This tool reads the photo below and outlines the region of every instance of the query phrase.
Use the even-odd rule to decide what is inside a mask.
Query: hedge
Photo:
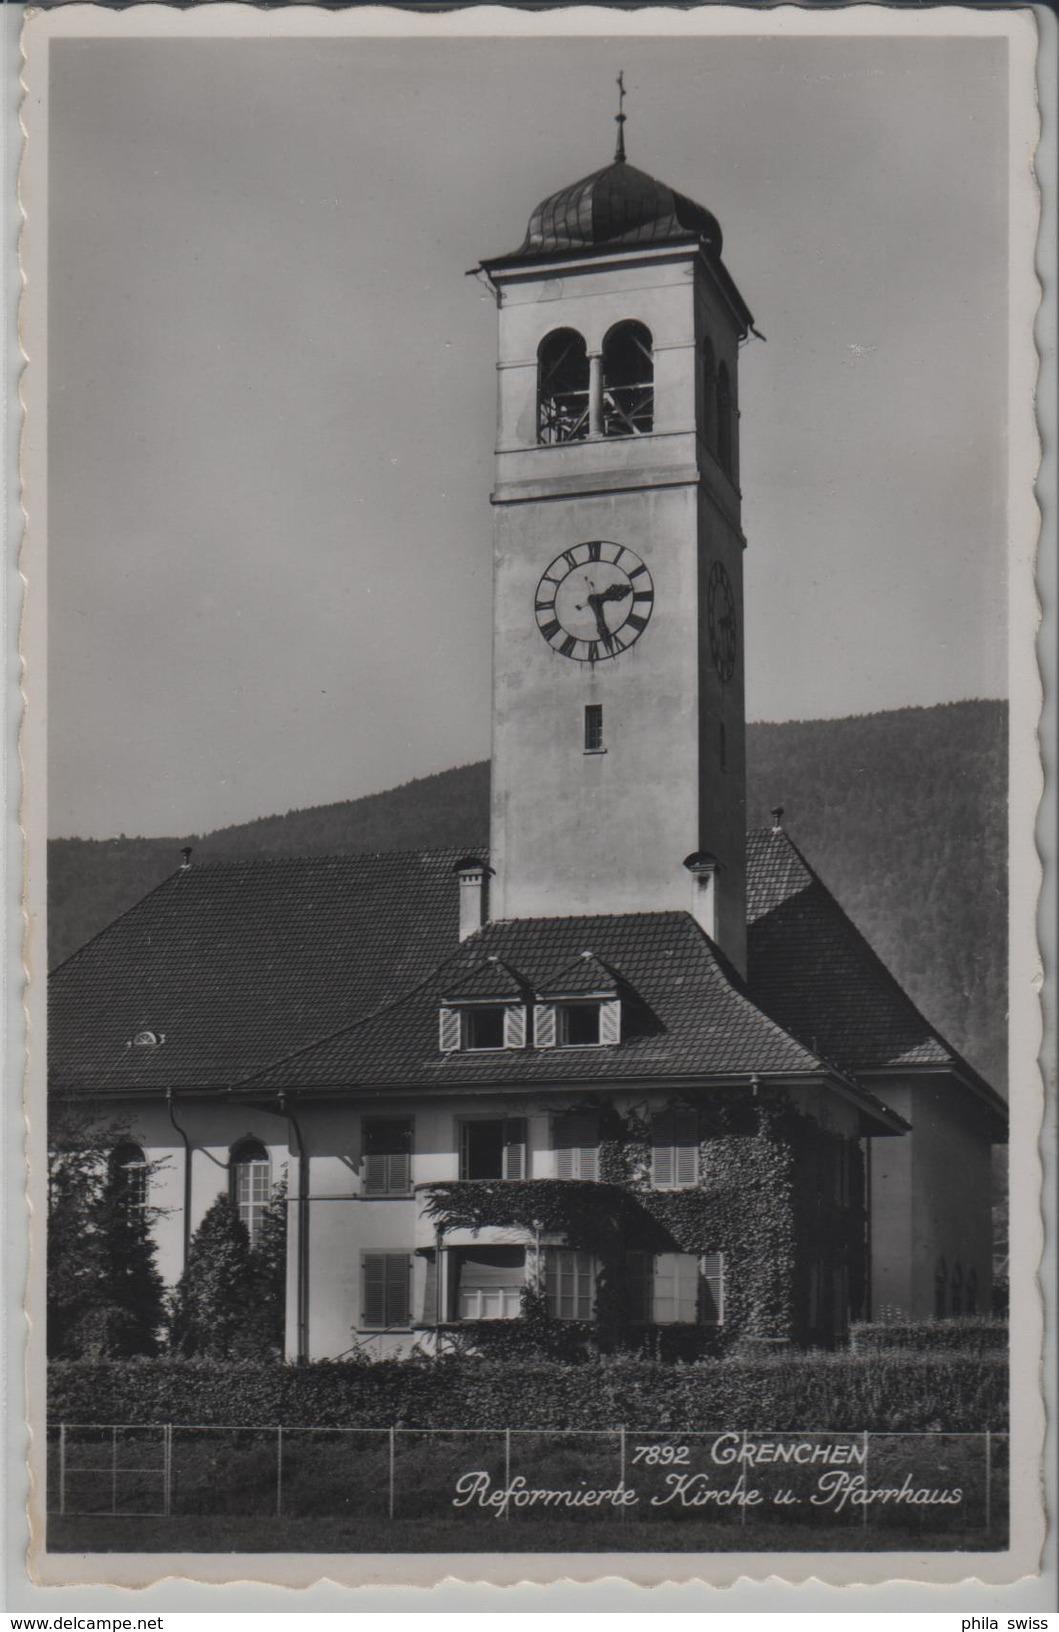
[[[981,1316],[916,1322],[884,1323],[861,1323],[851,1326],[850,1347],[857,1354],[876,1354],[887,1351],[914,1351],[918,1353],[1006,1354],[1010,1342],[1007,1321]]]
[[[969,1432],[1006,1429],[1007,1361],[997,1355],[882,1353],[868,1355],[804,1353],[670,1365],[636,1359],[609,1359],[574,1367],[552,1362],[519,1364],[449,1358],[438,1361],[323,1362],[300,1366],[175,1361],[55,1362],[49,1369],[49,1421],[54,1424],[158,1423],[359,1427],[608,1429],[621,1425],[642,1430],[772,1429]]]

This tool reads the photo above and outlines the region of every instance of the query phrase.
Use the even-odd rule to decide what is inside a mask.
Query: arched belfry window
[[[733,473],[733,446],[732,401],[730,381],[726,364],[722,360],[717,375],[716,400],[716,451],[718,460],[722,468],[730,477]]]
[[[713,454],[717,453],[717,370],[715,354],[711,341],[708,337],[703,341],[702,356],[702,420],[701,431],[707,447]]]
[[[537,432],[538,442],[549,445],[584,439],[589,433],[589,364],[585,340],[572,329],[559,329],[545,336],[538,349],[538,399]]]
[[[148,1179],[148,1166],[144,1151],[137,1145],[130,1143],[122,1143],[111,1153],[110,1168],[122,1201],[132,1211],[142,1212],[147,1203]]]
[[[619,324],[606,335],[602,352],[602,378],[603,396],[602,427],[604,436],[627,436],[652,432],[654,423],[654,371],[651,333],[642,323],[630,321]]]
[[[259,1141],[246,1139],[232,1148],[229,1165],[231,1189],[231,1198],[250,1237],[251,1246],[257,1246],[264,1217],[270,1198],[270,1160],[265,1148]]]

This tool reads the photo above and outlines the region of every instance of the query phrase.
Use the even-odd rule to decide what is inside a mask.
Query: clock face
[[[707,618],[711,657],[722,682],[728,683],[734,675],[737,649],[737,621],[734,595],[729,577],[722,563],[715,560],[710,571],[707,596]]]
[[[648,568],[634,552],[616,542],[597,540],[574,545],[555,558],[538,582],[535,599],[535,617],[542,636],[556,652],[575,661],[592,663],[614,657],[631,646],[645,629],[653,608],[654,588]]]

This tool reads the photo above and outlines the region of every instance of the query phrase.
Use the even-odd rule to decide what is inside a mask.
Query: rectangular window
[[[557,1043],[561,1046],[598,1046],[601,1040],[600,1031],[601,1006],[599,1002],[577,1003],[560,1003],[556,1007],[556,1021]]]
[[[630,1320],[654,1324],[678,1324],[721,1325],[723,1320],[723,1262],[721,1254],[708,1254],[701,1257],[693,1254],[629,1252],[626,1263],[626,1293]]]
[[[595,753],[602,752],[604,747],[603,738],[603,714],[602,705],[594,704],[585,706],[584,715],[584,752],[589,753]]]
[[[362,1125],[363,1139],[363,1194],[408,1194],[412,1185],[413,1118],[365,1118]]]
[[[652,1185],[657,1188],[682,1188],[694,1186],[698,1181],[699,1134],[697,1113],[689,1108],[678,1107],[652,1116]]]
[[[362,1301],[361,1326],[368,1329],[406,1329],[410,1322],[411,1259],[406,1252],[363,1252],[361,1263]]]
[[[589,1321],[594,1317],[596,1269],[594,1258],[590,1253],[552,1248],[547,1250],[545,1261],[545,1288],[548,1311],[552,1318]]]
[[[556,1118],[553,1124],[553,1147],[556,1153],[556,1176],[561,1179],[578,1179],[595,1182],[598,1178],[598,1149],[599,1143],[598,1118],[595,1112],[583,1113],[572,1113]]]
[[[464,1015],[464,1046],[469,1050],[490,1050],[503,1048],[505,1039],[504,1026],[505,1009],[501,1006],[469,1008]]]
[[[493,1120],[468,1120],[460,1125],[460,1180],[521,1179],[526,1177],[526,1132],[524,1118],[506,1118]]]
[[[461,1321],[520,1318],[522,1311],[522,1293],[525,1286],[525,1248],[502,1246],[460,1249],[453,1253],[456,1318]]]

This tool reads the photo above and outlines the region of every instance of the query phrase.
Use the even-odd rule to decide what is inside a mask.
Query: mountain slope
[[[1007,883],[1006,704],[996,701],[971,701],[843,719],[751,725],[748,729],[748,823],[765,825],[772,805],[785,806],[784,826],[929,1019],[1001,1091],[1006,1081],[1005,1019]],[[197,860],[484,844],[488,833],[489,766],[482,763],[445,772],[366,798],[291,812],[185,839],[52,840],[49,846],[49,964],[56,965],[178,866],[182,843],[193,843]]]

